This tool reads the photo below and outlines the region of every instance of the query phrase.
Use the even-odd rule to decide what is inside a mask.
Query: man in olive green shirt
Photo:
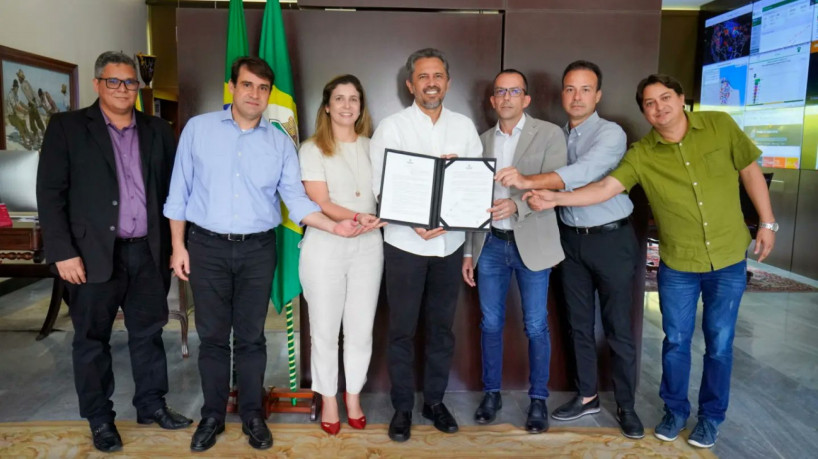
[[[558,206],[584,206],[604,201],[640,183],[650,202],[659,233],[661,261],[658,276],[659,297],[665,335],[662,352],[663,371],[660,394],[665,404],[665,416],[654,431],[660,440],[673,441],[684,427],[691,410],[687,396],[690,368],[690,344],[695,327],[696,307],[701,293],[704,308],[702,325],[706,346],[699,398],[698,421],[687,441],[697,447],[712,447],[718,435],[718,425],[724,420],[729,398],[729,387],[732,364],[732,345],[740,300],[746,286],[746,251],[751,239],[741,212],[739,200],[739,178],[758,212],[761,224],[756,237],[755,252],[762,261],[772,250],[778,226],[774,219],[766,183],[757,161],[761,152],[727,114],[719,112],[685,113],[682,87],[674,78],[664,75],[650,75],[638,84],[636,101],[653,130],[631,147],[618,167],[608,177],[573,192],[560,193],[544,190],[530,191],[523,196],[534,210]]]

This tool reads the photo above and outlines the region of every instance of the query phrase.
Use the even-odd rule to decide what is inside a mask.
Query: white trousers
[[[311,343],[312,390],[326,396],[335,396],[338,386],[338,363],[339,331],[343,323],[344,354],[343,358],[346,380],[346,391],[352,394],[359,394],[365,382],[372,351],[372,329],[377,306],[383,268],[382,235],[378,229],[353,238],[344,238],[318,229],[307,228],[303,242],[300,256],[299,273],[305,299],[308,303]]]

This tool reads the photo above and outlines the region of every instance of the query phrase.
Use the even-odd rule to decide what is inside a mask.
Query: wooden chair
[[[187,358],[189,354],[188,338],[189,324],[189,315],[193,308],[192,296],[187,282],[175,279],[171,280],[171,292],[169,296],[169,303],[173,304],[176,295],[173,293],[178,292],[178,301],[179,309],[169,309],[169,318],[179,320],[181,329],[181,349],[183,358]],[[41,341],[52,332],[63,301],[69,303],[65,293],[63,281],[58,277],[54,277],[54,285],[48,311],[40,331],[36,339]],[[39,265],[39,271],[41,275],[35,277],[53,277],[45,265]],[[117,315],[117,320],[125,318],[121,309]],[[34,267],[38,265],[28,265]]]

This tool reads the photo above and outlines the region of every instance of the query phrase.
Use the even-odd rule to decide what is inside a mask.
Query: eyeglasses
[[[118,89],[123,83],[127,90],[134,91],[138,90],[140,86],[139,80],[134,79],[130,79],[122,80],[118,78],[97,78],[98,80],[105,81],[107,89]]]
[[[516,87],[512,88],[508,88],[496,87],[493,91],[494,96],[499,97],[504,97],[508,94],[511,97],[518,97],[522,96],[526,91],[522,88]]]

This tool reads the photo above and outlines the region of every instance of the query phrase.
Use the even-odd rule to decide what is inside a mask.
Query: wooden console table
[[[50,271],[48,265],[43,263],[44,259],[41,230],[37,224],[32,222],[15,222],[14,226],[0,228],[0,277],[49,278],[53,278],[52,293],[47,314],[36,340],[41,340],[50,334],[58,316],[64,292],[64,281]],[[11,263],[2,261],[11,259]]]

